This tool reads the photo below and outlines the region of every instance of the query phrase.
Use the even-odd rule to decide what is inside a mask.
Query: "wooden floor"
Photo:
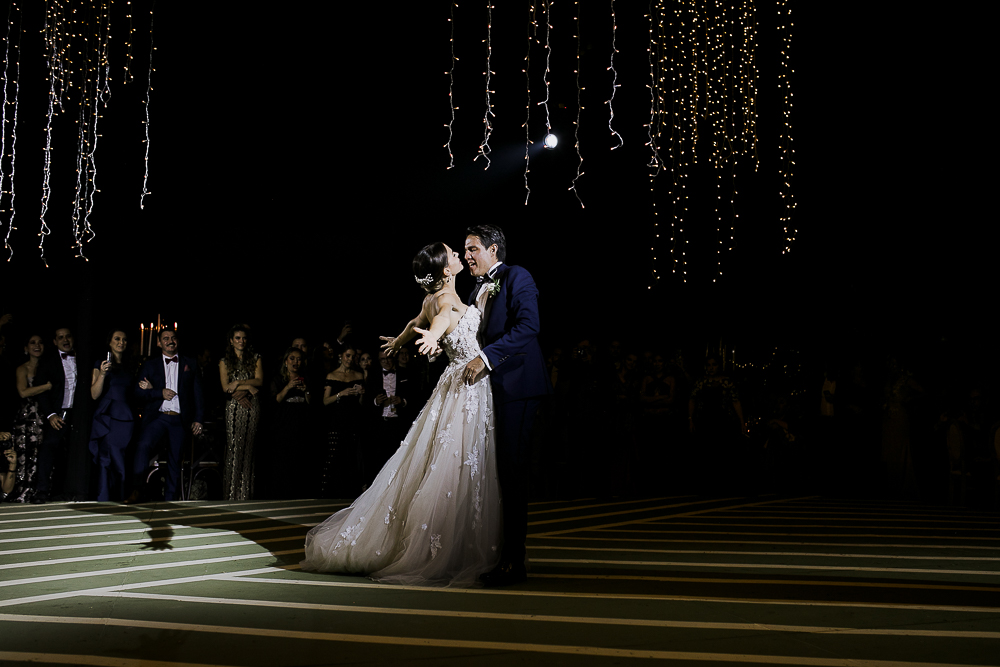
[[[131,507],[93,503],[0,507],[0,663],[122,666],[219,665],[272,667],[290,665],[621,665],[653,660],[677,665],[766,664],[823,666],[1000,665],[1000,515],[902,502],[849,501],[811,497],[708,498],[688,496],[630,500],[579,500],[532,504],[529,520],[531,573],[527,583],[503,589],[454,590],[383,586],[361,578],[299,572],[304,532],[344,504],[318,500],[224,503],[162,503]]]

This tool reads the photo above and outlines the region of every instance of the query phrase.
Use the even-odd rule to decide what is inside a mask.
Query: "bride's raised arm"
[[[416,334],[414,329],[418,327],[427,327],[433,316],[428,314],[428,302],[434,300],[429,294],[424,300],[421,311],[418,315],[409,321],[402,332],[397,337],[391,337],[379,336],[380,340],[385,341],[381,349],[387,350],[387,355],[391,356],[397,353],[401,347],[414,338]]]
[[[422,334],[417,346],[419,354],[431,355],[436,354],[439,349],[438,341],[445,334],[452,324],[452,313],[457,311],[457,306],[460,302],[455,294],[450,292],[445,292],[438,295],[433,304],[435,312],[433,316],[429,330],[414,327],[414,332]],[[428,305],[425,301],[425,313]]]

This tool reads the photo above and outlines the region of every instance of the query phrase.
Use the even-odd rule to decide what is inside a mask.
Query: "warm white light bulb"
[[[553,134],[549,133],[544,137],[543,144],[546,149],[553,149],[557,146],[558,141],[557,137]]]

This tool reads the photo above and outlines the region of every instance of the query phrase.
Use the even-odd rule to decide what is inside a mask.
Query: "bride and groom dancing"
[[[481,225],[468,228],[464,256],[477,285],[464,303],[455,290],[455,276],[464,269],[459,254],[441,242],[425,246],[413,260],[414,278],[426,293],[420,312],[395,338],[382,337],[391,354],[416,337],[420,353],[434,355],[444,351],[450,360],[438,383],[401,444],[366,491],[355,502],[312,529],[306,537],[304,570],[366,574],[376,581],[403,584],[465,587],[478,585],[501,586],[525,580],[529,435],[541,398],[551,390],[537,336],[539,329],[536,285],[525,268],[505,265],[506,249],[504,233],[497,226]]]

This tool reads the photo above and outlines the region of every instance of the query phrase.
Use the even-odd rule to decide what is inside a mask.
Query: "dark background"
[[[114,325],[137,337],[139,321],[179,321],[184,343],[222,347],[229,324],[243,320],[253,325],[269,371],[292,336],[335,336],[345,319],[352,322],[362,345],[373,349],[375,335],[396,333],[417,308],[422,294],[412,282],[410,259],[423,244],[437,240],[459,247],[470,223],[499,222],[508,234],[509,263],[527,266],[542,291],[542,346],[619,338],[636,349],[685,347],[689,355],[721,337],[747,360],[779,346],[805,349],[818,359],[843,346],[917,349],[945,345],[974,350],[984,364],[995,358],[990,336],[992,273],[988,259],[992,222],[977,201],[988,176],[961,157],[977,121],[941,113],[959,82],[948,78],[941,47],[930,48],[928,18],[870,9],[869,3],[796,3],[792,50],[798,241],[784,256],[777,171],[777,40],[772,6],[759,8],[759,171],[745,158],[738,166],[736,250],[722,252],[722,276],[717,278],[709,169],[694,170],[687,282],[671,274],[664,239],[655,247],[662,279],[651,287],[653,223],[644,122],[649,118],[646,3],[618,3],[616,127],[626,144],[612,152],[606,112],[611,25],[607,3],[581,3],[584,175],[577,184],[585,210],[567,189],[577,169],[571,127],[576,114],[574,3],[553,5],[552,123],[562,142],[555,152],[532,152],[531,199],[525,207],[523,172],[527,8],[505,3],[493,10],[493,166],[473,161],[483,134],[486,7],[462,2],[456,13],[455,168],[447,171],[449,5],[316,4],[265,12],[241,5],[158,3],[155,18],[149,197],[140,211],[150,2],[134,2],[133,82],[124,86],[126,7],[114,4],[112,22],[112,97],[99,126],[98,193],[91,218],[97,237],[85,247],[88,262],[73,257],[70,232],[76,143],[73,111],[56,118],[46,269],[39,260],[38,241],[47,82],[41,34],[43,6],[33,2],[23,9],[19,108],[14,255],[0,266],[0,311],[16,315],[8,334],[8,356],[20,355],[20,336],[69,323],[85,346]],[[531,137],[544,136],[543,48],[532,47]],[[661,176],[655,189],[660,224],[669,224],[669,179]],[[975,107],[977,87],[960,94]]]

